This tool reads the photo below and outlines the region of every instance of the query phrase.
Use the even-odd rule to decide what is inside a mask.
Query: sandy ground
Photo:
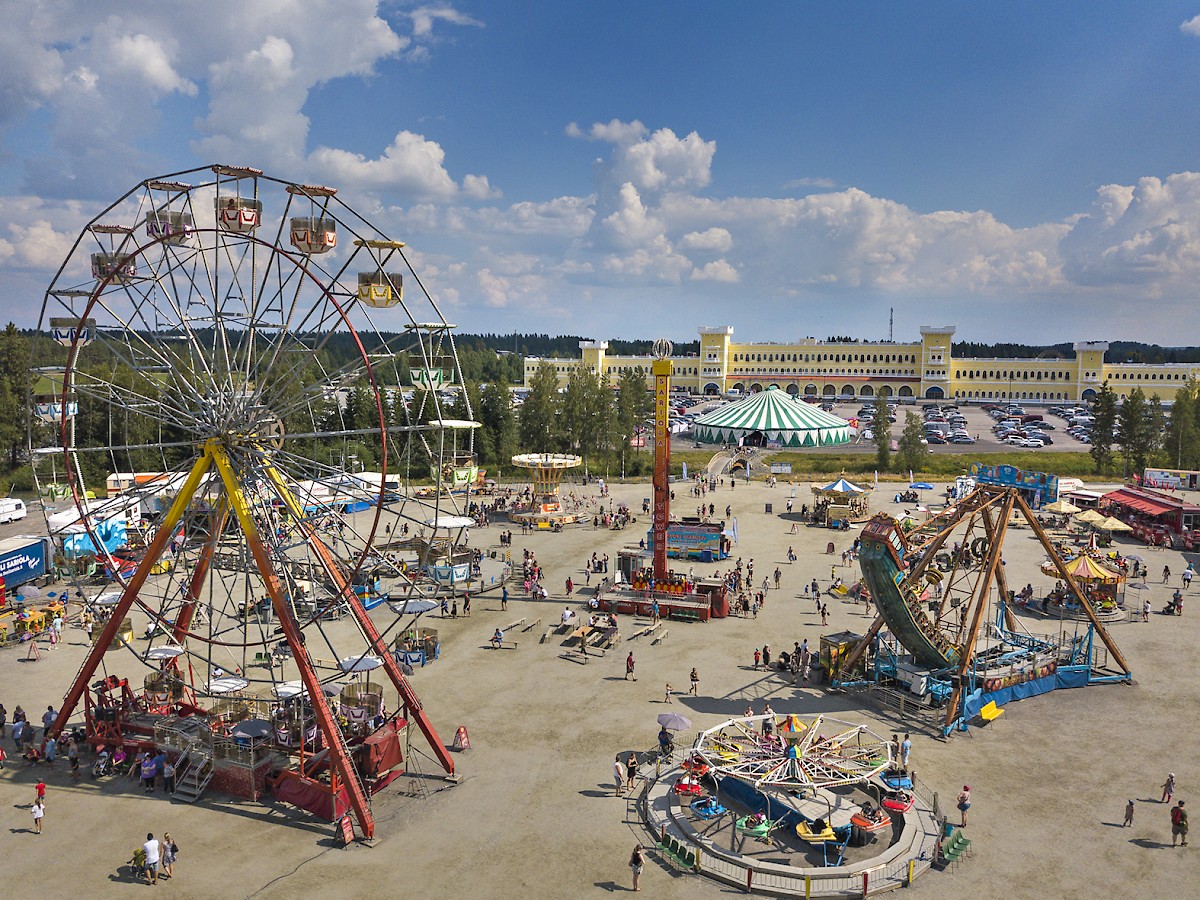
[[[611,762],[616,751],[653,746],[666,681],[684,692],[690,667],[700,670],[699,697],[676,696],[674,707],[701,729],[768,697],[777,713],[829,710],[889,733],[903,726],[872,709],[855,710],[856,701],[751,670],[752,650],[765,642],[778,649],[826,631],[863,630],[870,622],[862,606],[830,601],[830,627],[822,629],[811,602],[797,598],[801,585],[814,577],[827,587],[832,559],[823,550],[833,536],[840,552],[849,540],[815,528],[792,536],[781,516],[789,487],[757,485],[720,490],[711,502],[732,505],[741,531],[735,555],[755,560],[757,574],[783,569],[783,590],[772,592],[759,618],[669,625],[669,638],[657,647],[638,639],[582,666],[554,642],[538,645],[536,628],[513,650],[487,650],[491,629],[521,617],[547,624],[561,613],[564,578],[581,583],[584,556],[636,542],[641,532],[579,530],[514,538],[514,557],[529,546],[548,572],[551,598],[545,605],[515,600],[500,614],[498,599],[479,601],[472,619],[430,619],[442,631],[442,658],[412,679],[446,743],[460,724],[469,728],[473,749],[454,757],[463,781],[452,787],[436,779],[403,779],[376,800],[377,841],[341,849],[332,841],[332,827],[278,806],[238,802],[209,793],[195,807],[144,794],[128,781],[70,783],[63,764],[51,774],[44,836],[34,835],[29,810],[38,773],[12,761],[0,776],[5,881],[45,896],[122,896],[148,889],[119,869],[149,832],[170,831],[181,850],[175,876],[162,890],[183,897],[347,897],[384,891],[435,897],[575,897],[629,889],[629,850],[643,837],[625,800],[612,797]],[[954,872],[924,874],[911,896],[1188,896],[1196,883],[1194,848],[1171,850],[1167,806],[1157,802],[1167,771],[1177,774],[1178,797],[1191,801],[1200,776],[1192,711],[1200,706],[1200,683],[1188,667],[1200,624],[1194,588],[1181,619],[1157,615],[1186,564],[1182,554],[1130,547],[1150,565],[1151,622],[1116,625],[1112,631],[1133,667],[1136,684],[1059,692],[1010,706],[995,725],[946,740],[914,731],[913,767],[949,804],[965,782],[974,790],[970,824],[975,856]],[[0,651],[0,700],[11,710],[20,702],[36,720],[49,703],[57,706],[83,655],[82,632],[71,628],[66,646],[29,663],[21,650]],[[711,881],[677,875],[652,860],[643,878],[643,891],[662,898],[713,896],[733,892]],[[1011,532],[1004,555],[1012,585],[1049,583],[1036,569],[1041,552],[1028,531]],[[438,771],[414,732],[412,768],[431,775]],[[646,485],[615,486],[614,497],[639,507]],[[1133,798],[1137,809],[1133,829],[1120,828],[1125,801]],[[475,532],[474,543],[497,547],[499,528]],[[624,680],[624,657],[633,650],[639,680]],[[1176,574],[1170,590],[1157,582],[1164,563]],[[687,515],[698,502],[681,494],[675,510]],[[789,544],[800,556],[795,565],[785,563]],[[806,485],[798,487],[797,505],[810,499]]]

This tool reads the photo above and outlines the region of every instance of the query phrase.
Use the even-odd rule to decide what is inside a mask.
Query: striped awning
[[[809,403],[796,399],[775,387],[755,394],[737,403],[717,410],[696,420],[693,433],[697,440],[710,443],[733,443],[752,433],[761,432],[768,441],[791,447],[823,446],[847,443],[850,439],[850,427],[848,422]]]

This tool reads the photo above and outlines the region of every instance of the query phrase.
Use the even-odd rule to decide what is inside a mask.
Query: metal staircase
[[[178,776],[174,798],[187,803],[194,803],[200,798],[213,777],[214,769],[213,759],[210,750],[192,743],[185,749],[176,762],[176,771],[183,773]]]

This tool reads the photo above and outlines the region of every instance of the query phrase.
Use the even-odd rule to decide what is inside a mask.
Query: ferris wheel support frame
[[[303,509],[274,466],[266,466],[266,473],[301,528],[310,547],[314,549],[327,575],[334,584],[366,638],[370,648],[383,663],[383,667],[404,704],[406,716],[412,716],[447,775],[454,775],[454,762],[430,721],[419,698],[404,675],[395,659],[388,651],[382,636],[370,617],[341,566],[303,514]]]
[[[62,732],[86,690],[110,645],[119,633],[122,621],[149,576],[151,569],[160,557],[183,517],[192,496],[212,466],[212,457],[205,452],[195,463],[152,540],[145,555],[126,584],[106,623],[81,666],[61,705],[47,736],[57,738]]]

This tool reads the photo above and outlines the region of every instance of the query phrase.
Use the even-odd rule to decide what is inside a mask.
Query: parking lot
[[[980,405],[958,405],[958,412],[965,421],[962,427],[977,443],[971,444],[930,444],[927,449],[936,454],[966,454],[1019,452],[1086,452],[1090,447],[1065,433],[1068,423],[1063,419],[1050,413],[1048,407],[1025,407],[1028,414],[1042,415],[1046,434],[1053,442],[1041,448],[1014,447],[997,438],[992,430],[996,422]],[[833,414],[853,421],[863,407],[873,408],[873,399],[839,400],[833,404]],[[906,412],[922,416],[922,404],[935,401],[923,401],[915,405],[900,405],[896,407],[896,421],[891,424],[891,438],[898,441],[904,427]],[[700,401],[685,409],[686,415],[699,417],[717,408],[721,401],[692,397],[689,400]],[[839,451],[875,453],[873,441],[855,437],[849,446],[838,447]],[[678,435],[677,440],[687,440],[689,431]],[[953,401],[939,401],[944,409]]]

